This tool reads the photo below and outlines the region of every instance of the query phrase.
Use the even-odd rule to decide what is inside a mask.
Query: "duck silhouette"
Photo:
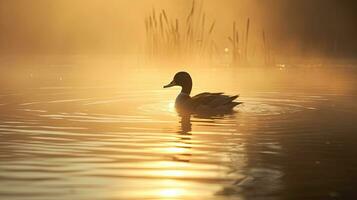
[[[182,89],[177,97],[175,102],[175,106],[178,112],[188,114],[210,115],[214,115],[225,114],[233,112],[233,108],[243,102],[239,102],[233,101],[238,98],[238,95],[230,96],[226,95],[222,92],[216,93],[203,92],[192,97],[190,95],[192,88],[192,79],[189,73],[183,71],[175,74],[173,80],[168,84],[163,87],[167,88],[175,86],[180,86]]]

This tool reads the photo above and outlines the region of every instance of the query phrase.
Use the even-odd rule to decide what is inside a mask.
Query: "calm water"
[[[231,115],[208,118],[199,118],[181,119],[175,112],[173,103],[179,88],[162,89],[162,85],[169,82],[177,69],[140,69],[120,70],[84,68],[78,69],[74,66],[36,66],[25,69],[5,67],[1,76],[0,111],[0,199],[208,199],[339,199],[356,197],[357,177],[357,104],[357,71],[347,68],[332,69],[314,68],[290,69],[244,69],[220,68],[191,70],[194,81],[194,94],[205,91],[222,91],[232,94],[241,94],[242,105]]]

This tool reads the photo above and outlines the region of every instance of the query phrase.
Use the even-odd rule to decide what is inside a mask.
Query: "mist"
[[[108,0],[104,1],[94,0],[89,1],[83,0],[36,0],[32,1],[20,0],[0,0],[0,53],[4,55],[31,54],[107,54],[134,55],[143,53],[145,46],[145,35],[144,18],[155,9],[166,9],[173,18],[186,18],[193,1],[189,0],[174,0],[170,1],[158,0],[134,0],[130,1],[120,0]],[[316,55],[338,57],[353,57],[357,51],[357,41],[354,37],[357,33],[356,13],[357,3],[350,1],[322,0],[311,1],[257,0],[250,1],[246,0],[207,0],[201,2],[209,21],[217,21],[214,35],[221,51],[230,44],[227,39],[230,33],[233,21],[244,26],[246,19],[250,17],[253,34],[259,35],[261,31],[265,30],[270,41],[272,50],[276,55],[287,56],[303,56]]]

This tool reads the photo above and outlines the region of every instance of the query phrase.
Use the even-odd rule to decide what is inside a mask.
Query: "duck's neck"
[[[181,94],[182,93],[189,95],[190,95],[192,88],[192,83],[188,83],[182,86]]]

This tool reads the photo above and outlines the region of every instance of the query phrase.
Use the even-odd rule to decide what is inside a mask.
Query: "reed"
[[[154,59],[189,58],[199,57],[205,55],[212,57],[215,48],[212,36],[214,32],[216,22],[215,21],[208,23],[206,17],[206,15],[203,9],[202,3],[199,4],[196,0],[192,0],[192,5],[187,16],[184,20],[177,18],[170,17],[165,9],[163,9],[158,13],[154,8],[148,17],[145,18],[146,46],[147,55]],[[207,28],[207,24],[210,24],[209,28]]]
[[[270,65],[274,65],[274,55],[272,53],[269,37],[267,35],[264,29],[263,28],[262,34],[263,50],[264,58],[264,62],[266,66]]]
[[[237,25],[235,21],[233,23],[232,34],[233,35],[228,37],[228,38],[232,46],[232,61],[233,63],[237,63],[240,59],[240,49],[239,44],[240,46],[239,39],[239,34],[237,29]]]
[[[267,50],[267,46],[266,41],[265,32],[263,29],[262,34],[263,47],[264,55],[264,61],[266,65],[268,63]]]
[[[155,61],[168,60],[190,60],[224,58],[219,56],[223,54],[219,49],[222,49],[223,44],[217,44],[213,37],[216,25],[216,20],[209,21],[206,12],[204,11],[202,1],[193,0],[187,15],[182,18],[171,17],[165,8],[160,10],[153,9],[144,20],[146,35],[146,54],[150,59]],[[251,30],[251,20],[248,16],[245,23],[241,23],[233,22],[231,34],[228,37],[231,47],[231,62],[233,65],[246,64],[256,61],[263,61],[266,65],[272,63],[272,54],[270,48],[270,43],[265,30],[261,31],[257,31]]]
[[[232,47],[232,63],[234,64],[243,63],[241,62],[247,63],[248,61],[248,50],[249,44],[250,24],[250,18],[248,18],[247,22],[244,30],[244,27],[239,28],[242,30],[242,34],[239,34],[238,25],[235,20],[233,23],[232,35],[228,37]],[[245,36],[242,40],[239,35],[243,35],[244,32]]]
[[[248,46],[249,38],[250,22],[250,18],[247,19],[246,29],[245,44],[245,58],[247,62],[248,59]]]

